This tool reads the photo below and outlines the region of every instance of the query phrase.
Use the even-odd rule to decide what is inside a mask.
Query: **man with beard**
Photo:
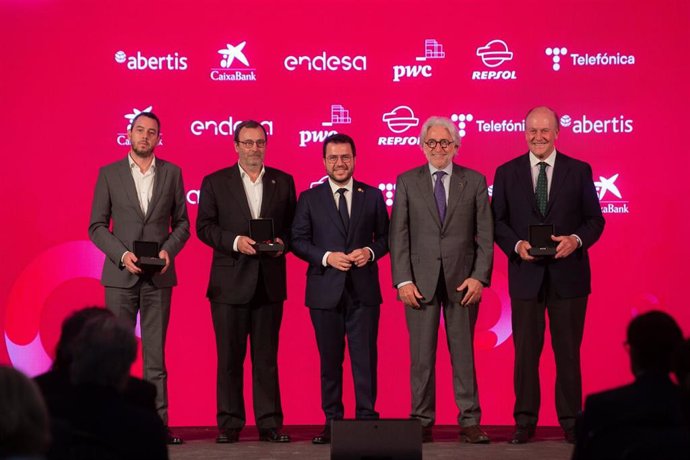
[[[123,319],[134,329],[138,312],[140,316],[144,378],[156,386],[156,409],[164,424],[168,423],[167,377],[164,353],[167,328],[169,321],[172,289],[177,283],[174,260],[189,237],[189,223],[180,168],[155,156],[154,151],[160,139],[160,121],[152,112],[141,112],[133,120],[127,136],[132,146],[127,158],[101,168],[95,188],[89,231],[90,240],[106,255],[101,281],[105,288],[105,304],[117,317]],[[137,265],[138,259],[134,252],[134,241],[154,242],[158,244],[158,256],[166,263],[159,272],[149,271]],[[181,444],[182,440],[168,431],[168,444]]]
[[[328,444],[331,439],[330,421],[344,418],[342,395],[343,362],[346,336],[352,368],[356,399],[355,418],[363,420],[380,418],[375,409],[377,385],[377,339],[381,297],[377,263],[388,251],[387,243],[389,220],[384,201],[380,190],[353,179],[356,152],[353,138],[344,134],[334,134],[325,139],[323,146],[323,162],[329,178],[325,183],[301,193],[292,227],[293,249],[296,255],[310,264],[307,270],[306,304],[309,308],[320,357],[322,407],[327,421],[323,431],[311,440],[315,444]]]
[[[514,388],[516,397],[514,411],[516,428],[510,443],[523,444],[534,436],[539,413],[540,399],[539,364],[544,338],[545,316],[548,312],[552,344],[556,365],[556,411],[567,442],[575,442],[575,419],[582,406],[582,391],[580,361],[580,347],[583,336],[587,299],[591,289],[588,250],[601,236],[605,224],[592,177],[592,170],[589,164],[566,155],[555,148],[559,130],[559,118],[552,109],[541,105],[527,112],[525,135],[529,151],[502,165],[496,171],[491,205],[494,213],[496,243],[508,257],[509,293],[511,298],[513,339],[515,347]],[[528,240],[530,225],[553,224],[555,256],[535,256],[530,254],[531,245]]]

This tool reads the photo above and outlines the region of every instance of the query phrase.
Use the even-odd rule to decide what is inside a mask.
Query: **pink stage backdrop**
[[[154,110],[162,119],[162,141],[155,153],[183,167],[191,223],[196,220],[198,191],[203,176],[236,161],[231,138],[235,123],[251,118],[263,121],[270,135],[266,162],[294,175],[299,192],[324,179],[320,142],[334,130],[353,135],[359,150],[355,177],[380,188],[391,204],[396,175],[425,161],[416,139],[422,122],[431,114],[452,117],[463,137],[457,162],[485,173],[491,185],[496,166],[526,151],[523,133],[525,111],[536,104],[549,104],[561,114],[560,150],[591,163],[607,225],[602,239],[592,248],[593,282],[583,347],[583,375],[586,394],[630,380],[623,343],[626,324],[635,313],[654,308],[669,311],[690,331],[690,313],[686,299],[689,223],[687,146],[681,139],[687,120],[689,70],[690,8],[687,1],[562,1],[556,2],[400,1],[182,2],[5,0],[0,3],[0,119],[6,128],[0,185],[2,196],[2,276],[0,280],[0,359],[34,375],[49,367],[63,317],[81,306],[103,303],[103,290],[98,281],[104,256],[88,241],[87,232],[92,193],[99,167],[125,157],[128,120],[140,111]],[[179,286],[175,288],[167,350],[172,425],[214,425],[216,349],[205,292],[212,252],[193,235],[177,259]],[[317,350],[304,299],[305,264],[289,255],[289,293],[281,333],[280,376],[286,424],[321,424]],[[477,371],[485,424],[512,424],[512,346],[505,256],[497,251],[492,286],[485,293],[476,334]],[[379,337],[379,409],[383,417],[406,417],[410,406],[408,338],[401,304],[396,301],[387,257],[380,262],[384,300]],[[441,332],[437,371],[438,424],[454,423],[456,417],[445,337]],[[542,424],[555,424],[553,357],[547,340],[543,358]],[[354,415],[350,368],[345,375],[347,416]]]

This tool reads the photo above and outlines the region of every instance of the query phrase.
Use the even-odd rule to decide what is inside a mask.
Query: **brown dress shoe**
[[[508,441],[512,444],[521,444],[526,443],[534,436],[535,432],[535,427],[531,425],[530,426],[524,425],[517,425],[510,441]]]
[[[478,444],[486,444],[490,443],[490,439],[486,433],[477,425],[473,425],[471,426],[463,427],[461,431],[460,436],[461,440],[467,443]]]
[[[221,431],[216,438],[215,443],[234,443],[239,441],[239,437],[240,429],[226,429]]]

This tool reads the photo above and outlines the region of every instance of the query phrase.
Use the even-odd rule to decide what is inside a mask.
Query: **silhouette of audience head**
[[[8,366],[0,365],[0,458],[7,458],[39,456],[47,451],[50,441],[48,415],[43,399],[38,388],[34,382],[19,371]]]
[[[686,393],[690,394],[690,339],[686,339],[679,347],[676,354],[676,358],[674,368],[674,372],[677,378],[679,384]]]
[[[659,372],[668,374],[672,370],[675,351],[683,341],[682,331],[675,320],[665,312],[659,311],[650,311],[639,315],[630,322],[627,332],[627,343],[630,353],[632,372],[636,376],[646,372]]]
[[[97,314],[84,322],[81,330],[72,342],[69,351],[71,358],[70,374],[72,382],[76,385],[89,384],[107,387],[113,387],[119,391],[123,391],[129,377],[130,368],[136,358],[137,344],[133,331],[126,325],[112,315]]]
[[[93,318],[106,317],[114,317],[112,312],[101,307],[94,306],[90,306],[74,312],[64,320],[62,324],[60,337],[56,347],[56,355],[51,369],[55,371],[68,373],[72,358],[72,349],[74,341],[81,331],[85,323]]]

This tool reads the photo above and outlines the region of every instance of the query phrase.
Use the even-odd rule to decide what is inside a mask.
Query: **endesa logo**
[[[583,114],[582,116],[577,118],[566,115],[561,116],[560,123],[561,127],[570,128],[574,134],[606,134],[610,133],[617,134],[627,134],[633,132],[634,128],[633,120],[627,118],[623,115],[616,116],[606,119],[595,119]]]
[[[629,202],[623,199],[622,195],[618,187],[615,183],[619,176],[618,172],[610,177],[599,176],[599,180],[594,182],[598,197],[600,202],[602,213],[607,214],[629,214]]]
[[[191,133],[196,136],[208,135],[219,136],[233,136],[236,126],[244,120],[234,120],[233,116],[231,115],[226,119],[218,121],[214,120],[195,120],[191,122],[190,127]],[[265,129],[268,135],[273,135],[273,121],[261,121],[260,123]]]
[[[399,82],[403,79],[414,78],[428,78],[432,77],[433,66],[428,63],[425,64],[401,65],[393,65],[393,82]],[[424,45],[424,55],[414,58],[418,62],[425,62],[433,60],[438,60],[445,59],[446,55],[442,44],[434,39],[426,39]]]
[[[125,64],[127,69],[141,71],[147,70],[158,71],[184,71],[188,69],[187,57],[181,55],[177,52],[170,53],[160,56],[144,56],[141,51],[137,51],[136,54],[128,56],[126,52],[121,50],[116,52],[114,56],[115,60],[118,64]]]
[[[408,132],[410,129],[419,125],[419,120],[409,106],[400,105],[389,112],[383,114],[382,120],[387,126],[390,131],[396,134],[402,134]],[[414,135],[408,135],[406,136],[383,136],[378,138],[378,146],[418,145],[419,141],[418,137]]]
[[[332,127],[335,125],[346,125],[352,122],[350,115],[349,110],[342,105],[338,104],[333,104],[331,107],[329,120],[321,123],[321,127]],[[330,135],[337,133],[337,131],[333,129],[318,129],[316,130],[303,130],[299,132],[299,139],[300,137],[299,147],[305,147],[312,143],[321,143]]]
[[[153,106],[151,105],[141,110],[133,108],[131,113],[125,114],[123,118],[125,118],[128,122],[125,132],[121,132],[117,133],[116,141],[118,145],[125,146],[130,146],[131,144],[128,138],[127,134],[131,127],[132,120],[141,113],[152,112]],[[163,137],[161,133],[157,146],[163,146]]]
[[[472,80],[512,80],[516,79],[516,72],[513,70],[498,70],[497,68],[513,59],[513,52],[509,50],[508,46],[505,41],[499,39],[495,39],[490,41],[485,45],[477,48],[476,55],[481,58],[482,63],[487,67],[495,70],[476,70],[472,72]]]
[[[255,68],[251,67],[249,61],[244,52],[247,42],[243,41],[237,45],[227,43],[224,48],[218,50],[217,52],[220,56],[220,66],[212,68],[208,77],[214,81],[233,82],[256,81],[257,77]]]
[[[367,71],[367,59],[365,55],[347,56],[329,56],[325,50],[322,53],[315,56],[308,56],[304,55],[298,56],[289,55],[284,60],[284,65],[285,69],[291,72],[301,70],[321,72],[332,71]]]
[[[627,53],[615,52],[610,53],[606,52],[587,52],[583,53],[577,52],[568,52],[568,47],[559,46],[554,47],[547,47],[544,52],[552,62],[552,70],[559,71],[564,63],[570,62],[573,67],[592,66],[620,66],[633,65],[637,62],[635,56]]]

